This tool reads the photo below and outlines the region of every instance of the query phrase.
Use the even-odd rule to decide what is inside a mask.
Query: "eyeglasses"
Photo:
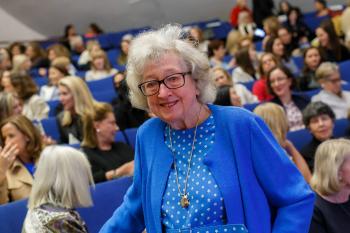
[[[159,93],[160,87],[162,83],[169,89],[176,89],[181,87],[184,86],[185,82],[185,76],[191,74],[190,70],[189,72],[180,73],[176,73],[168,76],[161,80],[152,80],[144,82],[138,85],[139,89],[140,89],[144,96],[151,96],[156,94]]]
[[[326,79],[326,81],[332,83],[332,84],[336,84],[342,81],[340,78],[336,78],[338,79]]]
[[[287,80],[289,78],[285,77],[277,77],[276,79],[272,80],[270,80],[270,84],[273,85],[277,83],[281,83]]]

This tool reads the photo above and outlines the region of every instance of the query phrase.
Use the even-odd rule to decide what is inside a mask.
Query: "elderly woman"
[[[335,115],[331,108],[327,104],[317,101],[319,102],[312,102],[304,109],[303,114],[303,120],[306,127],[309,130],[313,137],[311,141],[306,144],[301,150],[301,153],[305,159],[311,171],[313,171],[314,167],[314,159],[316,151],[318,147],[322,142],[327,140],[331,138],[333,134]]]
[[[313,102],[317,101],[321,101],[327,104],[331,107],[335,114],[337,119],[343,118],[347,118],[350,110],[350,92],[342,90],[341,79],[339,71],[339,68],[337,64],[328,62],[323,62],[316,71],[316,76],[317,80],[322,88],[322,90],[316,95],[312,97],[311,101]]]
[[[337,233],[341,233],[349,231],[345,229],[350,229],[350,223],[349,219],[350,215],[350,188],[350,141],[345,139],[333,139],[325,142],[320,145],[316,153],[314,174],[311,180],[311,185],[317,194],[314,211],[309,233],[324,233],[328,232]]]
[[[288,124],[284,109],[280,106],[276,104],[272,103],[264,103],[254,108],[254,113],[261,117],[269,127],[279,143],[286,151],[287,155],[290,157],[304,177],[307,182],[309,182],[311,177],[310,171],[303,157],[295,147],[292,142],[287,139]]]
[[[275,97],[270,101],[280,105],[284,108],[287,116],[289,128],[290,131],[293,131],[301,129],[305,127],[302,120],[302,110],[306,107],[310,100],[303,96],[294,94],[292,93],[292,89],[294,85],[294,79],[293,75],[289,70],[289,69],[283,66],[278,66],[270,70],[267,77],[267,81],[269,92]]]
[[[90,169],[90,165],[84,154],[75,149],[65,146],[51,146],[45,148],[38,163],[38,168],[35,173],[35,179],[29,199],[29,210],[25,219],[22,232],[25,233],[48,232],[53,232],[62,233],[66,232],[77,233],[88,233],[87,228],[75,208],[80,207],[88,207],[92,205],[92,201],[90,191],[90,184],[93,184],[92,175]]]
[[[82,143],[82,148],[90,162],[95,183],[101,182],[124,176],[129,176],[133,175],[134,168],[133,155],[133,151],[131,147],[124,143],[120,142],[114,142],[116,133],[118,129],[114,115],[112,106],[106,103],[100,103],[95,106],[95,113],[93,119],[93,121],[88,124],[84,131],[84,139]]]
[[[3,144],[1,149],[0,147],[0,204],[6,203],[28,197],[33,184],[33,176],[35,169],[35,165],[42,149],[42,142],[40,133],[31,122],[29,119],[22,115],[17,115],[6,119],[1,123],[0,127],[1,133],[0,137]]]
[[[158,117],[149,120],[139,128],[136,141],[135,168],[133,184],[128,191],[122,204],[100,232],[141,232],[146,227],[148,232],[237,232],[267,233],[273,230],[277,232],[307,232],[312,211],[313,195],[303,178],[287,157],[261,119],[246,111],[238,108],[207,105],[215,96],[215,90],[209,74],[209,63],[207,57],[190,43],[179,26],[168,25],[163,28],[141,34],[131,44],[128,62],[128,75],[127,79],[131,92],[131,100],[134,105],[144,109],[148,109]],[[276,210],[276,215],[272,216],[272,209]],[[280,176],[281,172],[289,176]]]

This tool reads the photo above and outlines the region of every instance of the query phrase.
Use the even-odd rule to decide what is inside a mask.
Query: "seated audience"
[[[227,70],[228,70],[234,67],[234,62],[233,58],[230,62],[225,62],[224,59],[226,52],[225,46],[224,42],[220,40],[215,39],[211,41],[210,42],[208,46],[208,54],[211,67],[220,66]]]
[[[203,32],[199,27],[195,26],[190,28],[189,32],[191,39],[195,41],[196,42],[195,44],[198,49],[203,52],[206,53],[208,52],[208,47],[209,41],[204,38]]]
[[[88,38],[92,38],[98,36],[100,34],[104,33],[104,31],[95,23],[90,23],[90,24],[87,31],[84,35],[84,37]]]
[[[130,43],[133,38],[134,37],[130,34],[125,34],[127,35],[124,35],[120,43],[120,54],[117,59],[117,61],[118,65],[125,66],[127,61],[128,52]]]
[[[299,69],[291,57],[285,52],[285,48],[280,38],[278,37],[270,37],[270,38],[266,43],[265,51],[268,52],[272,53],[279,61],[282,64],[286,67],[295,75],[299,75]]]
[[[27,74],[19,73],[11,73],[11,77],[10,80],[13,87],[14,95],[16,95],[23,104],[22,114],[29,118],[31,120],[40,120],[48,117],[49,107],[43,98],[42,98],[37,94],[38,88],[35,83],[33,79]]]
[[[73,38],[78,35],[76,31],[76,29],[74,25],[72,24],[67,24],[64,29],[64,34],[62,38],[60,38],[60,43],[65,46],[68,50],[71,50],[70,44],[71,38]]]
[[[23,54],[18,54],[20,55],[15,55],[12,60],[12,72],[24,72],[29,74],[30,69],[32,64],[30,59],[27,55]]]
[[[52,62],[54,63],[50,66],[48,76],[49,80],[49,84],[45,85],[40,88],[40,96],[46,101],[57,100],[59,99],[59,95],[58,84],[61,79],[69,75],[66,64],[63,62],[64,63],[58,62]],[[55,61],[57,60],[56,58]]]
[[[14,115],[17,115],[21,114],[23,108],[21,103],[18,98],[11,93],[1,92],[0,93],[0,123],[4,120]]]
[[[279,28],[277,34],[278,32],[278,37],[281,41],[284,47],[285,52],[287,56],[300,56],[301,54],[298,41],[294,39],[291,32],[287,27],[283,26]]]
[[[349,198],[350,194],[350,178],[349,174],[350,164],[350,141],[345,139],[332,139],[321,144],[317,150],[315,158],[315,169],[311,181],[311,186],[317,194],[314,206],[314,211],[309,232],[312,233],[323,233],[327,232],[338,233],[342,233],[347,232],[350,227],[349,215],[350,211],[350,202]]]
[[[10,70],[12,66],[12,63],[9,52],[8,51],[6,48],[0,48],[0,71]]]
[[[350,19],[350,1],[348,0],[347,1],[347,5],[346,9],[342,12],[341,19],[341,30],[343,33],[345,37],[344,39],[345,43],[345,45],[350,51],[350,23],[349,25]]]
[[[321,50],[325,57],[325,61],[335,62],[339,62],[344,61],[350,59],[350,54],[349,50],[345,47],[339,39],[335,31],[334,26],[331,20],[324,20],[316,30],[317,40],[318,38],[319,44],[320,50]]]
[[[251,49],[247,48],[242,48],[237,51],[235,55],[236,63],[236,67],[233,71],[232,73],[233,81],[236,83],[243,83],[255,81],[257,79],[257,75],[253,64],[254,56],[257,54],[251,54],[249,50]]]
[[[252,11],[248,8],[246,0],[239,0],[235,1],[237,2],[235,6],[231,9],[230,20],[230,22],[233,27],[237,27],[238,26],[238,22],[239,16],[241,13],[246,12],[251,15],[252,15]]]
[[[258,68],[260,75],[260,79],[256,81],[255,82],[253,86],[252,91],[255,96],[257,96],[259,101],[268,101],[272,99],[273,97],[269,92],[267,86],[267,78],[268,72],[279,64],[279,62],[277,58],[271,53],[264,53],[260,58],[259,64],[259,68]]]
[[[86,125],[84,132],[84,138],[82,144],[82,149],[91,163],[91,167],[94,179],[96,183],[124,176],[129,176],[133,175],[134,166],[133,157],[133,151],[131,147],[121,142],[115,142],[115,135],[118,129],[111,105],[104,103],[100,103],[95,106],[95,114],[93,118],[93,121]]]
[[[25,51],[26,55],[30,58],[31,62],[31,68],[48,68],[49,66],[49,61],[46,55],[46,53],[44,49],[42,48],[38,42],[30,42],[27,46]]]
[[[234,57],[235,53],[237,52],[240,47],[240,41],[242,40],[242,36],[239,31],[232,29],[228,34],[226,40],[226,50],[230,56]],[[208,49],[209,45],[209,43],[207,47]],[[209,55],[209,50],[208,53]]]
[[[285,67],[281,66],[277,66],[268,72],[267,81],[269,92],[275,97],[270,101],[280,105],[284,108],[287,116],[289,128],[290,131],[293,131],[301,129],[305,127],[303,123],[302,116],[302,111],[310,101],[306,97],[299,95],[293,94],[292,91],[295,81],[292,73]]]
[[[230,101],[227,102],[227,103],[231,101],[233,104],[231,105],[237,106],[241,106],[245,104],[257,103],[258,101],[257,97],[250,92],[243,84],[237,83],[232,82],[232,79],[228,72],[221,67],[216,67],[212,69],[212,74],[215,81],[215,85],[220,88],[222,86],[228,86],[229,88],[230,89],[224,88],[222,88],[221,93],[217,95],[217,99],[221,96]]]
[[[84,222],[75,208],[93,206],[90,190],[90,185],[93,184],[92,175],[90,169],[90,164],[83,153],[73,148],[66,146],[51,146],[44,149],[40,157],[37,169],[34,176],[34,180],[32,190],[29,197],[28,212],[24,221],[22,233],[49,232],[62,233],[70,232],[71,233],[87,233],[88,230]]]
[[[0,86],[1,84],[0,91],[9,92],[7,93],[12,92],[14,93],[15,92],[13,86],[11,82],[11,72],[8,70],[4,70],[1,74],[1,81]]]
[[[292,6],[288,1],[284,0],[283,0],[279,2],[278,7],[278,15],[288,15],[289,11],[291,10]]]
[[[22,115],[16,115],[3,120],[0,125],[2,146],[0,150],[0,204],[2,204],[14,201],[28,197],[33,184],[33,175],[36,167],[35,165],[39,157],[42,147],[41,135],[37,129],[28,118]]]
[[[51,63],[58,58],[65,57],[68,59],[69,63],[68,71],[70,75],[75,75],[76,71],[76,69],[72,63],[71,65],[70,56],[70,52],[66,47],[61,44],[53,44],[47,48],[48,58],[50,60],[50,64]]]
[[[91,59],[91,54],[97,52],[95,51],[101,50],[101,48],[99,42],[95,40],[91,40],[87,42],[87,44],[86,48],[82,53],[79,58],[78,63],[79,66],[86,66],[90,65],[92,58]]]
[[[303,120],[306,127],[312,135],[312,140],[301,149],[301,153],[305,159],[311,171],[313,171],[314,167],[314,158],[317,147],[323,142],[331,138],[333,134],[335,115],[331,108],[326,104],[322,102],[312,102],[304,109],[303,114]]]
[[[330,13],[327,7],[327,3],[326,0],[314,0],[314,7],[316,11],[316,16],[318,17],[322,17],[329,16],[329,12]]]
[[[291,32],[293,40],[294,41],[300,46],[308,45],[308,41],[312,40],[314,36],[314,34],[304,21],[302,17],[302,15],[300,9],[296,7],[292,7],[289,12],[287,16],[287,19],[286,26],[289,32]]]
[[[302,71],[301,77],[298,80],[299,89],[303,91],[306,91],[319,88],[321,87],[316,78],[316,70],[320,65],[323,61],[323,56],[321,55],[321,51],[316,47],[310,47],[305,50],[303,54],[304,64]]]
[[[58,114],[57,117],[60,134],[60,143],[64,143],[75,144],[80,143],[83,139],[83,129],[88,122],[93,118],[95,101],[92,96],[86,84],[82,79],[78,77],[68,76],[68,77],[61,79],[58,84],[59,92],[59,99],[63,107],[63,111]]]
[[[150,117],[147,112],[143,110],[136,108],[132,107],[129,97],[129,89],[127,85],[125,80],[124,73],[119,73],[114,76],[114,85],[117,95],[116,99],[113,99],[112,103],[114,114],[120,130],[123,130],[129,128],[134,128],[138,127]]]
[[[281,25],[277,17],[273,16],[270,16],[263,20],[263,28],[265,32],[265,36],[262,42],[262,48],[265,49],[267,41],[272,37],[277,37],[278,35],[278,29],[279,29]]]
[[[92,53],[92,57],[91,68],[90,70],[86,72],[85,79],[87,81],[99,80],[114,75],[118,72],[117,70],[111,67],[110,63],[106,54],[103,50],[99,50]]]
[[[292,142],[287,139],[288,125],[287,118],[285,114],[284,109],[280,106],[276,104],[272,103],[263,103],[258,106],[254,109],[254,113],[261,117],[269,127],[279,143],[285,150],[287,154],[292,160],[295,164],[304,177],[307,182],[309,182],[311,177],[311,173],[303,157],[295,147]]]
[[[25,48],[24,44],[23,44],[20,42],[14,42],[10,44],[8,48],[9,54],[10,52],[11,58],[12,58],[17,55],[24,54],[25,52]]]
[[[335,114],[337,119],[343,118],[347,118],[350,110],[350,91],[342,90],[342,81],[340,76],[338,64],[329,62],[324,62],[317,68],[316,72],[316,76],[317,80],[322,88],[320,92],[312,97],[312,102],[321,101],[325,103],[331,107]]]

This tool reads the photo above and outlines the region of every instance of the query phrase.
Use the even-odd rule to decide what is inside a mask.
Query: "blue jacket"
[[[290,232],[304,233],[308,232],[313,209],[314,195],[309,187],[261,119],[255,115],[243,109],[234,107],[221,107],[213,105],[208,105],[214,117],[216,127],[215,142],[203,161],[212,173],[223,196],[227,216],[228,224],[245,224],[250,233],[285,233]],[[168,177],[172,164],[172,154],[164,142],[164,128],[167,124],[156,118],[148,121],[139,128],[136,141],[135,170],[133,184],[125,195],[123,204],[117,209],[113,215],[105,224],[100,232],[105,233],[113,232],[128,233],[142,232],[145,227],[149,233],[162,233],[161,214],[161,204]]]

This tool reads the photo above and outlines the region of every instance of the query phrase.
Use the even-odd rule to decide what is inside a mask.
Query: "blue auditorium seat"
[[[123,197],[132,183],[132,177],[125,177],[127,178],[122,178],[97,184],[94,190],[92,188],[92,197],[94,205],[88,208],[81,208],[77,209],[87,226],[90,233],[97,233],[105,222],[111,217],[114,211],[123,201]],[[27,211],[27,205],[28,199],[17,201],[8,204],[0,205],[0,233],[17,233],[21,232],[22,227]]]
[[[300,71],[301,69],[302,71],[302,69],[304,65],[304,58],[301,56],[293,56],[292,58],[294,62]]]
[[[58,124],[56,117],[48,117],[50,118],[42,119],[41,122],[42,126],[45,132],[45,134],[49,136],[55,140],[58,141],[60,140],[60,135],[59,131]]]
[[[344,80],[348,82],[350,82],[350,60],[345,61],[341,62],[339,64],[339,70],[341,77],[342,80]]]
[[[133,147],[134,149],[135,147],[136,142],[136,138],[137,130],[139,128],[127,128],[129,129],[125,129],[124,131],[128,139],[129,145]]]
[[[57,116],[56,115],[56,109],[60,103],[60,101],[58,100],[53,100],[45,102],[49,105],[49,112],[48,116],[51,117]]]
[[[255,82],[256,81],[248,81],[250,82],[239,83],[245,86],[250,92],[252,92],[253,86]]]
[[[247,104],[243,105],[244,108],[252,112],[254,111],[254,109],[261,103],[254,103],[250,104]]]
[[[117,97],[116,91],[112,90],[114,91],[104,91],[92,92],[93,97],[98,101],[102,102],[111,103],[113,99]]]
[[[33,77],[33,79],[36,84],[39,88],[43,86],[48,84],[49,80],[47,77]]]
[[[299,152],[305,145],[311,141],[312,137],[312,136],[309,131],[309,130],[306,129],[302,129],[300,130],[289,132],[287,134],[287,139],[291,141],[294,145]]]
[[[118,49],[112,49],[107,51],[107,56],[110,63],[114,68],[115,66],[119,64],[117,64],[117,59],[120,54],[120,50]]]
[[[115,76],[111,76],[103,79],[92,81],[88,81],[87,84],[89,88],[92,93],[95,92],[110,92],[116,90],[114,89],[114,85],[113,78]]]
[[[349,128],[349,120],[347,119],[339,119],[335,121],[334,129],[333,134],[334,137],[337,138],[346,136],[350,136],[348,135],[346,135]]]

